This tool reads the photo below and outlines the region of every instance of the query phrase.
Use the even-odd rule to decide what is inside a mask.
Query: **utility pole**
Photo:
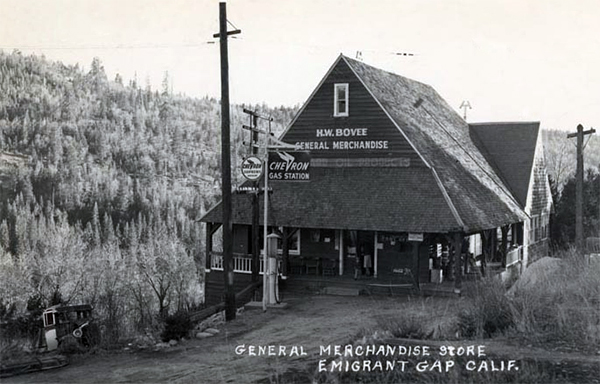
[[[219,5],[219,18],[220,29],[218,34],[214,34],[213,37],[218,37],[220,41],[221,83],[221,126],[222,170],[222,209],[223,231],[223,265],[225,288],[225,314],[226,322],[235,319],[236,309],[234,284],[233,251],[231,212],[231,170],[230,147],[231,143],[230,136],[230,112],[228,71],[228,50],[227,39],[228,35],[241,34],[240,30],[227,31],[226,3],[222,1]]]
[[[259,181],[254,181],[253,186],[255,191],[252,195],[252,282],[258,282],[260,261],[259,256],[260,256],[259,231]],[[243,126],[244,129],[250,130],[249,153],[255,156],[258,154],[259,143],[258,142],[258,136],[259,132],[257,126],[257,121],[260,116],[257,112],[243,108],[243,112],[249,115],[250,122],[250,126]]]
[[[584,132],[584,128],[580,123],[577,127],[577,132],[568,134],[567,138],[577,137],[577,156],[576,179],[576,245],[579,251],[583,251],[583,192],[584,170],[584,160],[583,156],[584,144],[583,145],[584,135],[591,135],[596,131],[592,128]]]

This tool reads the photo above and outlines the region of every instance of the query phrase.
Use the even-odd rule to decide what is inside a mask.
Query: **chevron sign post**
[[[276,152],[269,152],[268,163],[268,177],[269,181],[310,181],[310,155],[308,152],[292,151],[278,151]]]

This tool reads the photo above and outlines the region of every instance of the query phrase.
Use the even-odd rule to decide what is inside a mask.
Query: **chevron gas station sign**
[[[308,152],[294,151],[278,151],[276,152],[270,152],[268,159],[268,176],[270,181],[310,181],[310,155]]]

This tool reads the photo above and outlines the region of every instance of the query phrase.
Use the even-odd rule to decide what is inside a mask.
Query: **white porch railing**
[[[234,253],[233,258],[234,272],[238,273],[251,274],[252,272],[252,255],[242,254],[238,254]],[[223,271],[223,257],[222,252],[211,252],[211,270]],[[264,262],[262,254],[259,261],[259,274],[263,274],[264,270]],[[281,259],[278,263],[279,268],[281,268]]]
[[[507,253],[506,258],[506,267],[508,267],[521,261],[522,261],[523,255],[523,246],[518,246],[518,247],[511,250]]]

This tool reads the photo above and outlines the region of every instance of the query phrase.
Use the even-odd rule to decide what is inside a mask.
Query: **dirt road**
[[[382,316],[393,316],[403,310],[411,299],[404,297],[379,297],[304,296],[286,299],[288,307],[283,309],[263,311],[259,309],[247,309],[233,321],[219,327],[220,333],[211,338],[185,341],[174,347],[155,352],[120,353],[79,357],[74,358],[69,366],[56,370],[18,376],[3,380],[3,383],[189,383],[311,382],[318,365],[320,346],[349,344],[366,334],[371,334]],[[274,346],[271,352],[282,356],[252,356],[250,351],[260,354],[259,346]],[[439,299],[449,301],[451,307],[453,299]],[[594,358],[587,362],[593,366]]]

